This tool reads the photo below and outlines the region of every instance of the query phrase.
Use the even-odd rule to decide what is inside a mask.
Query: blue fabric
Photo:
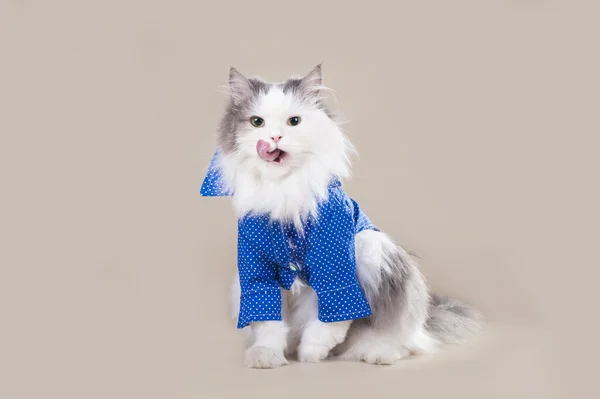
[[[221,155],[219,151],[216,151],[209,165],[207,173],[205,177],[202,185],[200,191],[201,196],[230,196],[233,194],[225,185],[222,178],[222,173],[218,166]]]
[[[281,320],[281,286],[288,291],[297,276],[314,289],[318,297],[318,319],[324,323],[362,318],[371,315],[371,309],[357,280],[354,238],[357,233],[366,229],[377,230],[355,202],[344,193],[339,182],[335,180],[329,187],[327,199],[318,205],[318,216],[303,223],[303,232],[299,233],[293,225],[272,220],[266,215],[246,215],[238,220],[238,267],[241,289],[238,328],[242,328],[254,321]],[[219,196],[226,195],[218,173],[210,168],[200,193],[204,196]],[[217,167],[214,158],[211,166]]]

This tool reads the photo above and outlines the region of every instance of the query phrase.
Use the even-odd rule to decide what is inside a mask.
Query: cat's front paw
[[[298,349],[298,360],[301,362],[307,362],[314,363],[319,362],[325,359],[328,355],[330,350],[328,346],[321,344],[301,343]]]
[[[247,367],[252,368],[276,368],[288,364],[288,362],[282,351],[278,351],[273,349],[262,346],[254,346],[249,348],[245,352],[245,357],[244,362]]]

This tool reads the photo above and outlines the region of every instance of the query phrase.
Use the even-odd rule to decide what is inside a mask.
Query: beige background
[[[335,394],[357,397],[531,398],[592,397],[597,326],[598,152],[600,81],[598,2],[523,0],[345,2],[323,1],[239,1],[231,2],[112,0],[82,1],[0,0],[0,246],[0,398],[208,398],[253,397],[317,398]],[[242,348],[226,307],[227,286],[235,269],[235,219],[226,199],[200,198],[198,191],[215,143],[212,136],[226,97],[218,89],[225,81],[229,64],[274,81],[305,71],[323,60],[326,84],[336,89],[341,110],[350,122],[345,128],[362,155],[355,165],[355,179],[345,186],[378,226],[421,256],[423,270],[433,288],[476,304],[491,322],[481,339],[430,358],[411,360],[386,369],[350,363],[296,364],[273,371],[246,370],[241,365]]]

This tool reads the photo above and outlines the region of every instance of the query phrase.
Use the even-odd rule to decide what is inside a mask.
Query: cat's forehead
[[[292,109],[297,109],[300,105],[297,98],[294,94],[292,90],[286,90],[286,83],[282,84],[270,84],[267,90],[263,91],[258,97],[256,103],[256,110],[262,117],[275,116],[287,113]]]

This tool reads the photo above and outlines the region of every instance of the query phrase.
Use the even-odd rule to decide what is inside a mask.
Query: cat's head
[[[325,196],[328,183],[334,179],[348,178],[350,165],[349,158],[353,148],[324,102],[321,65],[317,65],[305,77],[293,77],[282,83],[269,83],[259,78],[247,78],[234,68],[229,69],[229,100],[219,128],[218,142],[223,158],[223,167],[236,196],[271,195],[261,189],[279,190],[282,198],[278,202],[289,201],[290,196]],[[268,206],[263,211],[273,212]],[[301,202],[299,197],[296,202]]]

